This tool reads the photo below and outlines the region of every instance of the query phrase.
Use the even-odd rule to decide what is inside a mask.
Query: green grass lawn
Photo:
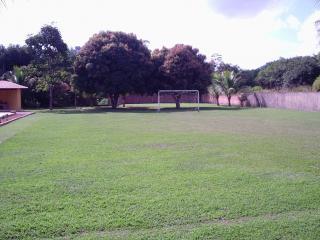
[[[165,110],[159,113],[154,111],[134,108],[130,110],[57,110],[50,113],[43,111],[0,128],[0,239],[190,239],[320,239],[320,113],[301,112],[284,110],[264,109],[211,108],[207,104],[202,112]]]

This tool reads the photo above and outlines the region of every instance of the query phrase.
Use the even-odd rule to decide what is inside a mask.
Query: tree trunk
[[[53,108],[53,87],[51,84],[49,87],[49,109],[52,110]]]
[[[174,94],[174,98],[176,105],[176,109],[180,109],[181,105],[180,107],[180,103],[181,95],[179,94],[175,95]]]
[[[231,106],[231,96],[227,96],[228,100],[228,106]]]
[[[217,106],[220,106],[219,99],[219,95],[217,95],[215,96],[216,100]]]
[[[123,106],[125,109],[126,100],[126,96],[124,94],[122,98],[123,98]]]
[[[77,96],[75,91],[74,94],[74,107],[77,108]]]
[[[91,94],[89,97],[89,101],[90,107],[93,107],[94,105],[93,98]]]
[[[110,97],[112,109],[116,109],[118,104],[118,102],[119,94],[110,94]]]

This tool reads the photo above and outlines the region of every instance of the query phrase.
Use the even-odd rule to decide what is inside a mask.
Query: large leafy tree
[[[67,46],[62,39],[60,32],[56,27],[50,25],[46,25],[41,28],[39,33],[35,35],[29,37],[26,41],[29,51],[32,55],[33,59],[32,63],[34,68],[42,75],[37,76],[37,88],[41,90],[49,93],[49,108],[52,109],[53,107],[53,91],[59,84],[60,86],[62,82],[67,73],[67,68],[66,70],[68,55],[68,50]]]
[[[206,92],[208,87],[211,82],[210,73],[211,75],[211,68],[210,64],[205,61],[206,57],[199,53],[198,49],[193,48],[189,45],[177,44],[173,48],[169,49],[163,49],[158,52],[158,72],[162,75],[159,79],[160,81],[158,85],[158,88],[169,90],[198,90],[202,93]],[[173,97],[176,103],[176,108],[180,108],[181,93],[174,93]],[[156,51],[153,55],[157,55]]]
[[[135,93],[142,94],[147,92],[147,81],[149,76],[151,64],[150,52],[144,41],[140,40],[133,34],[129,34],[122,32],[114,32],[109,31],[96,34],[82,47],[78,55],[74,64],[76,74],[78,75],[76,84],[79,89],[88,93],[94,93],[102,95],[108,95],[111,101],[112,108],[116,108],[119,96],[129,93]]]

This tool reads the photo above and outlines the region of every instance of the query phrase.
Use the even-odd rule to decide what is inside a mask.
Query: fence
[[[320,111],[320,93],[304,92],[299,92],[281,93],[277,92],[271,93],[262,92],[258,93],[255,93],[248,96],[248,100],[245,102],[245,106],[250,107],[262,107],[279,108],[292,109],[306,111]],[[155,94],[150,96],[130,95],[125,98],[125,102],[128,104],[153,103],[157,103],[157,95]],[[211,103],[216,104],[216,99],[212,95],[208,94],[202,94],[200,101],[203,103]],[[185,95],[181,97],[181,102],[195,102],[196,100],[193,95]],[[172,96],[163,95],[165,96],[161,96],[161,103],[174,103]],[[231,99],[231,105],[240,105],[239,97],[235,95]],[[222,105],[227,105],[229,100],[224,96],[219,96],[219,103]],[[121,97],[119,103],[123,103],[124,100]]]
[[[277,93],[265,93],[257,93],[253,94],[248,97],[247,106],[258,107],[282,108],[288,109],[292,109],[304,111],[320,111],[320,93],[304,92]]]

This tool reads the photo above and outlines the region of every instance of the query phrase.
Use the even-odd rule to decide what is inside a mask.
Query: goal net
[[[200,109],[200,98],[199,91],[197,90],[159,90],[158,93],[158,106],[157,110],[160,111],[161,109],[161,104],[164,103],[170,103],[174,102],[179,109],[180,107],[180,103],[183,102],[193,103],[196,104],[195,110],[199,111]]]

